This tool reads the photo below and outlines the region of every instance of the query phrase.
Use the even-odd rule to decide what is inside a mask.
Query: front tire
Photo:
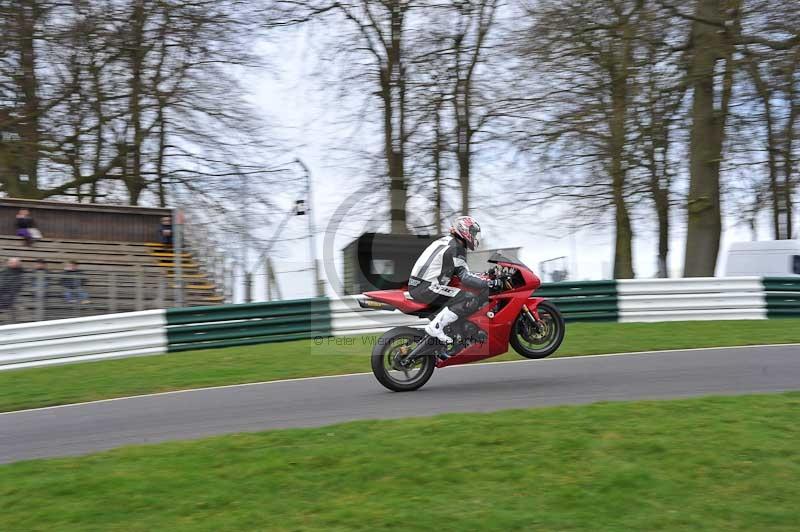
[[[403,356],[411,352],[426,336],[422,331],[408,327],[399,327],[389,331],[380,337],[373,349],[371,359],[373,374],[380,383],[389,390],[400,392],[416,390],[425,385],[432,375],[435,368],[436,361],[434,355],[423,355],[414,364],[407,368],[400,366],[399,362]]]
[[[512,326],[510,338],[510,342],[515,351],[525,358],[534,359],[540,359],[549,356],[559,348],[565,336],[565,321],[560,311],[551,302],[543,301],[538,306],[538,312],[541,321],[533,325],[525,312],[521,312]]]

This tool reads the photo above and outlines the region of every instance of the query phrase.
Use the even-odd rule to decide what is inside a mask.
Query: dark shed
[[[406,285],[415,261],[426,247],[438,237],[427,235],[407,235],[366,233],[343,248],[344,268],[344,290],[347,295],[359,294],[366,291],[399,288]]]

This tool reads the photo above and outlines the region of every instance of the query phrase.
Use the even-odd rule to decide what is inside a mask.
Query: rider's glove
[[[494,279],[490,279],[488,282],[488,286],[491,290],[495,291],[499,291],[503,289],[504,285],[504,283],[502,279],[496,278]]]

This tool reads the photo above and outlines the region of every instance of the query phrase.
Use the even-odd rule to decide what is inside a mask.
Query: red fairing
[[[541,285],[540,279],[530,270],[518,264],[500,262],[498,266],[518,269],[523,279],[523,284],[516,288],[490,297],[490,302],[479,311],[472,315],[469,320],[488,333],[488,342],[481,344],[473,344],[451,358],[436,363],[438,368],[468,363],[504,354],[509,350],[509,339],[514,322],[524,306],[528,307],[538,319],[536,309],[543,298],[531,298],[531,293]],[[487,314],[499,303],[500,308],[491,319]]]
[[[437,362],[437,367],[444,367],[472,362],[500,355],[508,351],[511,328],[525,305],[538,320],[538,305],[545,299],[532,296],[533,291],[541,286],[541,281],[535,273],[523,265],[509,262],[497,262],[498,267],[517,270],[521,276],[521,282],[517,280],[514,288],[491,296],[487,304],[468,319],[488,334],[488,340],[480,344],[473,344],[451,358]],[[426,311],[427,305],[408,298],[406,289],[367,292],[364,295],[371,299],[388,304],[407,314],[416,314]],[[455,278],[452,285],[456,286],[460,285]],[[493,316],[488,316],[493,312]]]

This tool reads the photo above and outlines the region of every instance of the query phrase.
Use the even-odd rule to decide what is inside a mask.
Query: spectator
[[[16,226],[17,228],[16,235],[23,238],[25,241],[27,246],[32,246],[34,239],[41,238],[41,233],[36,229],[34,221],[30,214],[29,210],[24,208],[19,210],[16,216]]]
[[[76,261],[68,261],[65,265],[62,275],[62,285],[64,288],[64,298],[67,303],[72,303],[77,302],[83,304],[87,304],[91,302],[87,293],[84,288],[86,284],[85,274],[78,267]]]
[[[33,273],[31,279],[31,286],[34,292],[36,296],[40,290],[43,295],[45,295],[49,284],[49,273],[46,261],[42,259],[38,259],[35,264]]]
[[[161,218],[161,222],[159,231],[161,243],[169,248],[173,247],[173,234],[172,221],[170,216],[165,216]]]
[[[6,268],[0,273],[0,310],[12,309],[16,299],[23,285],[23,277],[24,271],[22,267],[20,259],[16,257],[13,257],[8,259]]]

